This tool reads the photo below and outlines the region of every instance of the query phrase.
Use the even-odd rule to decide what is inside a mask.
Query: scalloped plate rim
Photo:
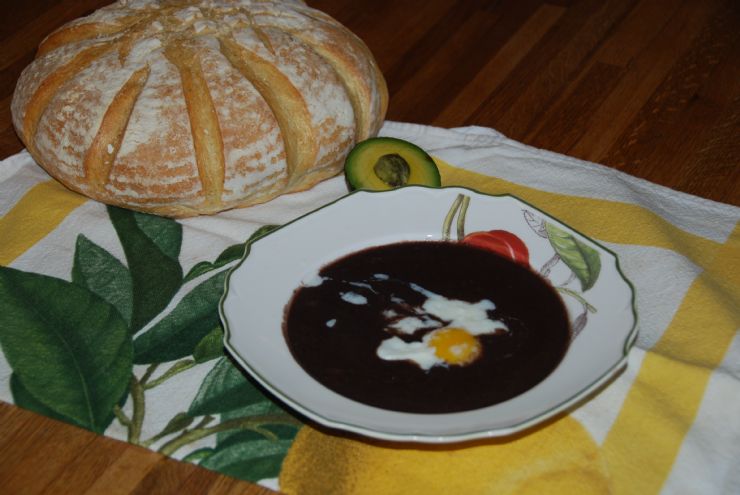
[[[616,253],[599,242],[522,198],[510,193],[494,194],[485,193],[463,186],[447,186],[438,188],[418,185],[400,187],[390,191],[377,191],[355,190],[294,219],[247,243],[243,255],[236,265],[230,269],[224,282],[224,291],[219,303],[219,314],[224,327],[224,346],[238,363],[259,383],[280,400],[301,414],[325,426],[377,439],[398,442],[410,442],[440,444],[506,436],[521,432],[543,422],[564,411],[593,393],[626,368],[628,355],[635,343],[637,336],[638,315],[636,308],[636,298],[634,286],[624,273]],[[630,306],[632,323],[622,345],[622,357],[603,373],[591,380],[588,385],[549,408],[523,420],[504,427],[481,428],[460,433],[440,434],[430,434],[420,431],[410,431],[402,433],[390,432],[348,421],[342,421],[330,418],[308,406],[297,401],[274,384],[243,357],[240,352],[232,343],[233,329],[225,310],[225,304],[231,293],[231,280],[234,273],[239,270],[247,259],[254,244],[308,217],[357,195],[371,195],[397,193],[410,189],[418,189],[434,191],[456,190],[465,191],[471,195],[492,198],[510,198],[536,211],[545,217],[555,220],[568,229],[593,243],[613,257],[616,270],[630,291]],[[370,409],[381,409],[360,404]],[[458,413],[447,413],[442,416],[454,415]],[[420,414],[419,416],[436,416]]]

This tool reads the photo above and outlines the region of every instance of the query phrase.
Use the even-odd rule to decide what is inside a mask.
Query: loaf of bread
[[[331,17],[298,1],[256,0],[127,0],[120,0],[51,33],[40,45],[36,59],[22,72],[12,100],[13,125],[34,159],[52,176],[71,189],[101,202],[166,216],[185,217],[261,203],[285,193],[303,190],[341,171],[345,157],[355,143],[376,134],[384,118],[388,99],[385,81],[365,43]]]

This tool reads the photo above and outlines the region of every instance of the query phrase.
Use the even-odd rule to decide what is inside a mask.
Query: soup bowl
[[[225,347],[244,370],[273,395],[304,416],[325,426],[384,440],[432,443],[445,443],[508,435],[527,429],[573,406],[594,392],[623,369],[637,333],[633,286],[621,272],[617,256],[610,250],[529,203],[510,195],[491,196],[460,187],[433,188],[411,186],[383,192],[356,191],[297,219],[250,243],[241,262],[229,273],[219,311],[225,330]],[[490,406],[458,412],[429,414],[401,412],[363,404],[334,392],[314,379],[293,357],[282,328],[286,307],[297,288],[314,279],[320,268],[341,257],[366,248],[404,241],[460,241],[477,237],[494,251],[520,262],[526,254],[526,262],[561,295],[571,326],[571,341],[559,365],[541,383],[510,399]],[[481,387],[495,385],[482,382]]]

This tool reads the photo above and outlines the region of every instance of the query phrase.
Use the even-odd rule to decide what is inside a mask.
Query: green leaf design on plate
[[[64,280],[0,266],[0,342],[8,362],[22,385],[19,396],[28,403],[29,396],[48,409],[74,423],[99,433],[103,432],[113,418],[112,409],[127,390],[132,371],[132,344],[126,323],[114,307],[85,288]]]
[[[598,252],[569,233],[546,221],[545,226],[548,236],[550,242],[555,251],[563,261],[573,272],[580,281],[582,290],[586,291],[592,287],[597,282],[601,267],[600,256]]]
[[[214,453],[205,458],[199,465],[227,475],[250,481],[256,481],[267,478],[273,478],[278,476],[283,460],[293,441],[292,439],[281,439],[275,440],[261,439],[248,442],[242,442],[220,448],[216,448]]]
[[[224,356],[223,337],[224,333],[221,327],[218,326],[210,332],[197,344],[193,353],[193,357],[196,363],[201,363]]]
[[[145,332],[139,335],[134,341],[134,362],[138,364],[144,364],[170,361],[191,355],[201,340],[219,324],[218,304],[223,291],[224,282],[227,272],[222,271],[198,285],[184,297],[170,313]]]
[[[182,269],[176,257],[179,253],[182,233],[181,226],[172,220],[146,215],[115,207],[108,206],[108,213],[122,245],[132,280],[133,294],[133,305],[131,321],[132,334],[138,332],[143,326],[164,309],[181,286],[182,280]]]
[[[238,368],[234,366],[228,358],[222,357],[214,366],[204,379],[188,410],[188,415],[197,416],[209,414],[216,414],[257,404],[268,400],[244,375]]]
[[[133,302],[133,292],[131,276],[127,268],[116,258],[107,251],[81,234],[77,238],[72,274],[72,282],[88,289],[114,306],[129,325],[130,325]]]

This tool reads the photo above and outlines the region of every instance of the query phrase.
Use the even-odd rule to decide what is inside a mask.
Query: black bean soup
[[[410,241],[369,248],[349,255],[324,266],[316,277],[298,288],[286,308],[283,331],[290,350],[297,362],[315,379],[341,395],[369,405],[392,410],[419,413],[444,413],[471,410],[496,404],[521,394],[545,379],[561,361],[571,340],[570,328],[563,302],[553,288],[532,270],[487,250],[454,242],[432,241]]]

